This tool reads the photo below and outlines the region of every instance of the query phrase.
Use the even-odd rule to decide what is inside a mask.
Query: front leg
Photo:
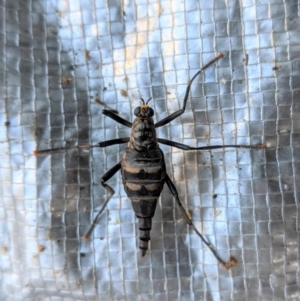
[[[222,53],[218,53],[216,57],[209,62],[196,73],[190,81],[187,87],[184,99],[184,103],[182,108],[163,119],[155,124],[155,128],[161,127],[162,126],[170,122],[178,117],[184,113],[190,90],[191,85],[194,80],[198,75],[212,64],[222,57],[223,57],[223,54]]]
[[[114,110],[107,110],[105,109],[101,112],[105,115],[111,118],[121,124],[131,128],[132,127],[132,123],[122,118],[117,114],[116,114]]]

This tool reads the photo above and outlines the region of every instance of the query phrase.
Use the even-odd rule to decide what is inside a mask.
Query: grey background
[[[300,30],[299,2],[294,0],[254,1],[219,0],[211,1],[108,1],[60,0],[8,1],[0,0],[0,98],[0,196],[0,258],[1,300],[243,300],[299,300],[299,193],[300,115],[299,106],[300,84]],[[134,108],[140,104],[139,98],[153,97],[151,104],[155,110],[155,121],[159,120],[180,108],[188,81],[200,67],[214,57],[218,51],[226,55],[198,78],[193,85],[185,114],[168,125],[158,130],[158,136],[194,146],[222,144],[250,144],[267,143],[267,150],[228,149],[202,152],[186,152],[165,146],[161,146],[166,156],[168,172],[177,187],[181,200],[189,211],[197,228],[210,240],[225,261],[231,253],[239,264],[228,272],[221,267],[193,231],[186,226],[169,190],[165,188],[156,210],[151,235],[151,246],[145,258],[141,258],[138,249],[138,230],[130,202],[124,192],[119,174],[109,181],[116,192],[99,221],[91,239],[87,242],[81,239],[91,222],[94,213],[105,200],[105,191],[100,184],[100,177],[120,160],[125,145],[81,151],[74,149],[35,156],[32,150],[99,142],[129,135],[130,130],[101,114],[103,107],[95,102],[96,97],[119,112],[122,117],[132,121]]]

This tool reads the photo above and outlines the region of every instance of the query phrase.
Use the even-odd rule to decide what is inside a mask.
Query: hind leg
[[[113,167],[102,177],[101,181],[101,185],[106,189],[109,194],[107,198],[107,199],[94,219],[92,224],[89,229],[83,237],[84,240],[90,239],[89,238],[96,224],[98,218],[105,208],[112,197],[114,193],[114,190],[107,184],[106,183],[116,172],[120,170],[121,166],[121,164],[120,162]]]
[[[182,205],[179,199],[177,190],[175,186],[167,174],[166,176],[166,182],[172,194],[175,198],[183,216],[183,217],[188,225],[195,231],[200,238],[211,251],[220,264],[227,269],[231,268],[231,267],[236,265],[236,261],[237,262],[235,258],[231,256],[228,262],[224,262],[219,256],[216,252],[212,245],[209,243],[197,229],[192,222],[191,218],[188,215],[186,211]]]

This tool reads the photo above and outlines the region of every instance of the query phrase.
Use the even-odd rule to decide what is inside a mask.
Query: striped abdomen
[[[148,247],[148,242],[150,239],[151,221],[156,209],[156,204],[164,185],[166,172],[164,158],[162,151],[158,148],[144,152],[137,151],[132,148],[127,148],[123,156],[121,163],[122,177],[124,186],[126,193],[131,200],[134,212],[139,219],[140,239],[140,244],[139,246],[142,251],[142,255],[144,255]]]

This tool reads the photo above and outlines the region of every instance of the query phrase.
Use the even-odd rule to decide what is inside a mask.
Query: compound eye
[[[137,116],[140,114],[141,108],[140,107],[136,107],[134,111],[134,115]]]
[[[154,111],[150,106],[148,109],[148,117],[152,117],[154,115]]]

